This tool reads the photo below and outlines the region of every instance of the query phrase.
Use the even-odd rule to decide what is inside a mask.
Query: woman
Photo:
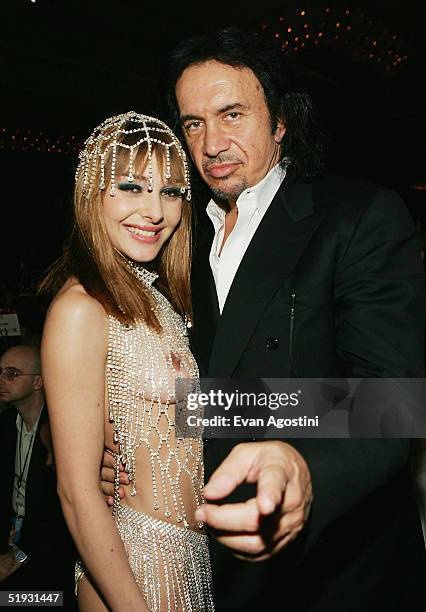
[[[174,133],[160,120],[131,112],[105,120],[86,141],[77,171],[74,202],[75,224],[67,254],[50,272],[43,287],[57,292],[47,314],[42,345],[43,374],[47,393],[62,509],[82,559],[76,566],[76,588],[81,611],[111,610],[118,611],[209,610],[213,609],[207,537],[193,515],[202,501],[203,469],[201,440],[177,437],[175,431],[175,378],[197,379],[198,369],[189,349],[185,322],[190,314],[189,278],[191,238],[190,182],[185,154]],[[116,459],[115,499],[112,513],[105,503],[98,480],[104,446]],[[119,500],[119,461],[124,463],[132,484],[132,493],[125,503]]]

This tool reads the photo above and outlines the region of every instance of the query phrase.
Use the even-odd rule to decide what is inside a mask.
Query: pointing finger
[[[204,488],[204,495],[206,499],[215,500],[225,497],[231,493],[237,486],[245,481],[252,467],[258,453],[253,453],[255,446],[254,444],[243,444],[236,445],[211,476],[209,481]]]
[[[196,519],[204,522],[212,528],[218,530],[228,532],[256,532],[259,526],[259,513],[255,497],[241,503],[224,504],[220,506],[213,504],[204,504],[195,512]]]

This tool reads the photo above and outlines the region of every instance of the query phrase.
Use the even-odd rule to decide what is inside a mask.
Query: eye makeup
[[[143,191],[143,186],[137,183],[125,181],[118,183],[117,188],[121,191],[133,193],[142,193]]]

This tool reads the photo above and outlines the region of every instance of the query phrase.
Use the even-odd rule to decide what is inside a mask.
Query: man
[[[76,610],[72,589],[73,574],[74,548],[62,514],[56,490],[56,481],[41,371],[39,350],[37,346],[21,345],[6,350],[0,358],[0,400],[10,407],[0,415],[0,445],[3,460],[0,481],[1,494],[0,503],[0,590],[64,590],[64,605],[66,610]]]
[[[208,223],[200,216],[193,265],[193,348],[205,376],[221,378],[298,377],[423,377],[423,280],[419,249],[408,213],[396,194],[366,182],[323,174],[309,98],[294,91],[280,69],[279,57],[255,35],[230,28],[210,36],[183,42],[172,56],[170,106],[182,129],[191,159],[214,196],[207,207]],[[215,533],[212,557],[218,610],[274,610],[322,612],[415,610],[424,596],[425,557],[417,511],[412,497],[408,471],[409,441],[395,439],[334,440],[303,439],[255,442],[216,439],[206,442],[205,458],[208,475],[212,474],[205,490],[206,504],[196,513]],[[104,468],[103,477],[112,481],[112,475]]]

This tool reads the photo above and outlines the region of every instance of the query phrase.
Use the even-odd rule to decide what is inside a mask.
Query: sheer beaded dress
[[[134,325],[123,324],[110,314],[108,318],[109,331],[108,354],[106,368],[106,387],[109,415],[114,431],[114,440],[120,450],[116,453],[106,448],[115,458],[115,474],[113,515],[127,554],[132,571],[151,612],[175,611],[192,612],[213,611],[211,574],[207,535],[195,521],[193,514],[202,501],[203,473],[202,439],[177,437],[175,430],[175,378],[198,379],[198,369],[189,348],[186,325],[167,300],[153,285],[157,275],[133,264],[132,270],[152,296],[155,305],[154,309],[162,328],[159,334],[141,321]],[[130,497],[139,496],[144,512],[137,511],[119,498],[119,461],[124,464],[130,480]],[[76,593],[79,579],[85,572],[82,561],[76,563]],[[135,451],[139,450],[136,470]]]

